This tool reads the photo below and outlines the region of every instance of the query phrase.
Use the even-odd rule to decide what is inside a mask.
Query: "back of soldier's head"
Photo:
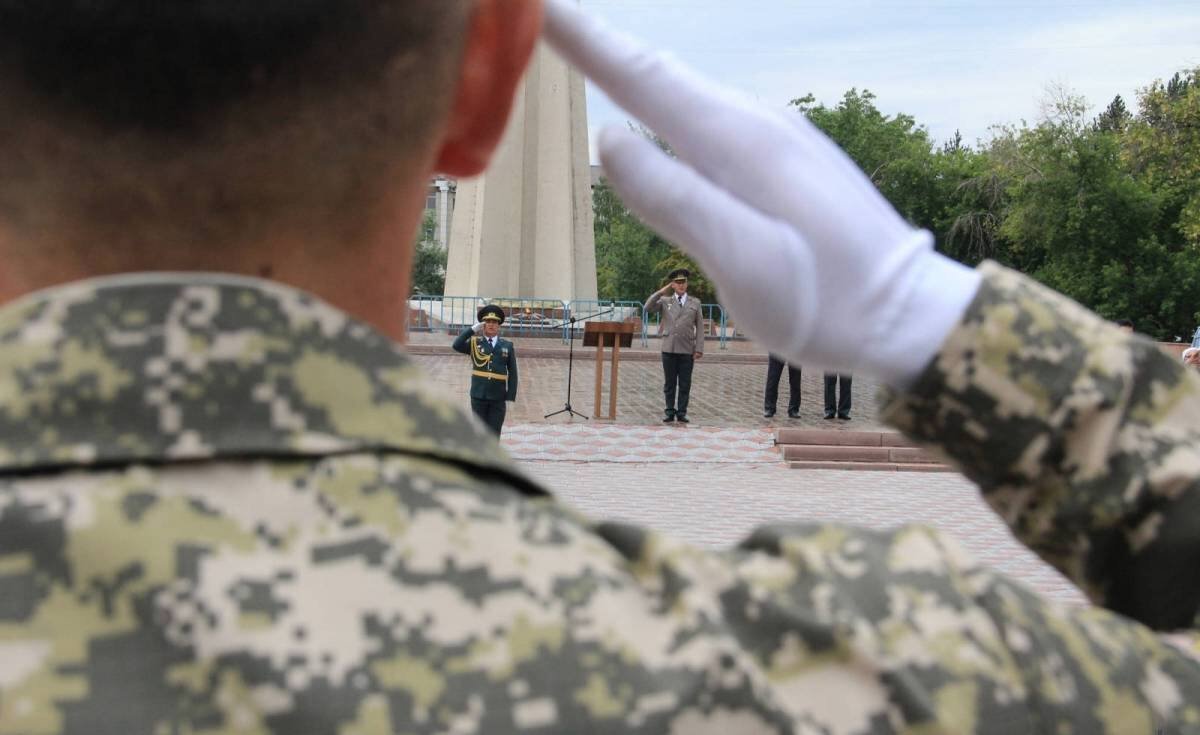
[[[163,243],[190,237],[214,241],[251,237],[260,228],[296,217],[295,227],[347,228],[355,213],[346,204],[364,201],[397,164],[429,142],[449,105],[469,2],[447,0],[0,0],[0,211],[4,226],[30,237],[68,221],[78,222],[95,236],[120,238],[131,228],[159,234]]]

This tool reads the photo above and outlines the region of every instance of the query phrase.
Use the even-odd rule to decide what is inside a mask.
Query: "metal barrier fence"
[[[424,296],[410,298],[408,302],[408,325],[411,332],[457,331],[476,322],[478,310],[486,305],[497,305],[504,309],[507,315],[505,326],[506,332],[516,336],[532,336],[552,334],[566,339],[566,332],[563,324],[569,317],[569,307],[565,301],[554,299],[528,298],[496,298],[444,296]]]
[[[646,314],[642,303],[633,301],[591,300],[567,301],[537,298],[423,296],[409,298],[409,330],[413,332],[455,331],[475,323],[478,309],[488,304],[501,306],[506,312],[505,332],[517,336],[558,336],[564,343],[584,330],[587,321],[639,321],[642,347],[648,347],[652,324],[657,330],[662,315],[656,313]],[[718,337],[719,349],[726,349],[731,338],[724,308],[719,304],[701,304],[707,338]],[[569,321],[573,315],[576,320],[574,335]]]
[[[484,299],[476,297],[432,296],[411,297],[408,302],[408,327],[410,332],[425,332],[448,331],[475,323],[477,311],[488,302]]]

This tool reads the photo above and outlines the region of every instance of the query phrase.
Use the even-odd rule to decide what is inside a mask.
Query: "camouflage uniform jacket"
[[[766,528],[724,554],[700,550],[644,530],[584,520],[521,477],[487,434],[459,410],[431,398],[411,364],[381,335],[297,291],[257,281],[223,277],[144,276],[85,282],[41,293],[0,309],[0,733],[172,734],[581,733],[1135,733],[1200,731],[1200,663],[1143,626],[1106,611],[1052,605],[975,563],[936,531],[913,527],[883,533],[814,524]],[[954,428],[986,443],[1003,420],[1023,416],[1041,428],[997,475],[1050,494],[1041,509],[1021,511],[1038,539],[1057,538],[1086,561],[1085,579],[1097,581],[1088,527],[1151,492],[1168,501],[1195,496],[1196,462],[1164,401],[1196,401],[1200,386],[1163,367],[1142,372],[1151,351],[1112,336],[1100,354],[1071,356],[1097,339],[1059,299],[995,271],[949,351],[895,411],[915,431]],[[992,403],[981,392],[1012,390],[979,370],[957,375],[953,359],[989,359],[997,371],[1026,367],[1017,330],[1034,330],[1030,390],[1058,391],[1048,401]],[[1103,501],[1088,519],[1056,514],[1090,476],[1092,454],[1126,457],[1112,509]],[[1061,437],[1091,419],[1111,428],[1110,441],[1091,451]],[[1090,403],[1093,413],[1055,425],[1056,405]],[[1172,521],[1164,519],[1128,539],[1153,548]],[[1033,475],[1038,462],[1064,468],[1047,484]],[[1143,428],[1124,439],[1108,411]],[[1113,375],[1083,387],[1083,370]]]

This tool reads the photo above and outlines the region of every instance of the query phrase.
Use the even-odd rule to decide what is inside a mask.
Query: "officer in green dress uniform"
[[[455,351],[470,355],[472,362],[472,370],[470,394],[473,411],[496,435],[500,436],[506,413],[506,401],[516,401],[518,382],[517,360],[513,343],[499,336],[500,326],[505,320],[505,313],[499,306],[489,305],[480,309],[477,314],[478,322],[473,327],[465,329],[456,339],[452,346]]]

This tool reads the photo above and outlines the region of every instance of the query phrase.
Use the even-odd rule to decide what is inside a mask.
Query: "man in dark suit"
[[[770,418],[775,417],[779,383],[786,363],[788,375],[789,389],[789,396],[787,414],[789,418],[799,418],[799,411],[801,400],[801,381],[802,375],[801,368],[788,363],[772,354],[769,358],[768,371],[764,395],[764,403],[763,418]]]
[[[481,308],[477,314],[478,322],[472,327],[466,329],[457,337],[452,346],[455,351],[471,356],[472,370],[470,394],[473,412],[499,437],[506,414],[506,402],[515,401],[518,387],[518,372],[515,348],[512,342],[499,337],[500,325],[505,321],[505,313],[499,306],[490,305]]]
[[[852,375],[847,373],[840,374],[827,372],[824,376],[824,418],[828,420],[836,418],[843,420],[850,420],[852,380]]]

